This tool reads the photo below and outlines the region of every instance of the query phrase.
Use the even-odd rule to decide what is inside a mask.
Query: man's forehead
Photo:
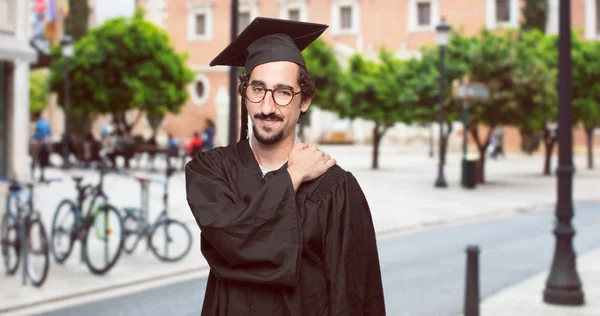
[[[249,80],[251,82],[262,83],[268,86],[281,85],[288,85],[293,86],[298,84],[297,80],[299,68],[298,64],[283,62],[274,62],[260,65],[254,68],[251,72]]]

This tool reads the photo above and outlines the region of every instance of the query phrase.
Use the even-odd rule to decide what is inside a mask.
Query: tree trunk
[[[443,148],[444,156],[443,154],[444,159],[443,164],[446,165],[446,161],[448,144],[449,143],[448,141],[450,134],[451,136],[452,130],[453,128],[451,123],[447,123],[447,125],[448,125],[445,133],[443,136],[443,141],[442,146],[443,144]]]
[[[376,170],[377,169],[379,168],[379,162],[378,164],[379,156],[379,150],[380,142],[388,127],[383,125],[380,121],[376,121],[373,130],[373,141],[372,164],[372,169]]]
[[[551,175],[551,162],[553,150],[556,143],[557,136],[555,135],[553,136],[551,132],[546,128],[544,128],[544,144],[545,152],[544,175]]]
[[[593,169],[593,136],[594,128],[596,128],[592,125],[593,126],[586,126],[585,129],[587,140],[587,144],[588,164],[588,169]]]
[[[477,166],[477,183],[481,184],[485,182],[485,162],[486,152],[488,147],[490,143],[490,138],[493,131],[496,125],[490,125],[486,139],[483,142],[479,139],[478,126],[476,125],[470,129],[472,135],[477,145],[480,156],[479,162]]]

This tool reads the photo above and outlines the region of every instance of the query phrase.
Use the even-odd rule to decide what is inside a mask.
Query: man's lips
[[[272,119],[260,119],[261,122],[265,125],[269,126],[278,124],[282,120]]]

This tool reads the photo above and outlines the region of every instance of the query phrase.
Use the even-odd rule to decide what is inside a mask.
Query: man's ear
[[[306,98],[301,104],[300,108],[302,112],[306,112],[308,109],[312,101],[312,97],[308,98]]]

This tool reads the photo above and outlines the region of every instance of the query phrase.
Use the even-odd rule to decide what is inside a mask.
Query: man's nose
[[[273,113],[275,109],[275,105],[273,100],[272,91],[266,91],[265,96],[262,103],[261,110],[263,114],[267,115]]]

